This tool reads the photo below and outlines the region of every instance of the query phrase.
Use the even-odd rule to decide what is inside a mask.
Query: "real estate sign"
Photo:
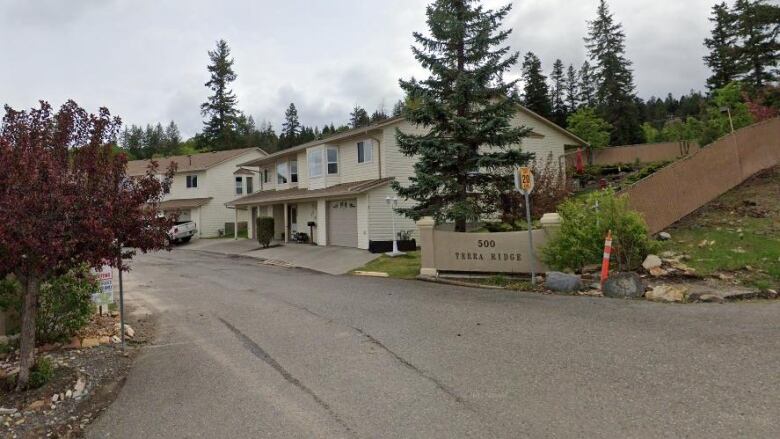
[[[107,265],[104,265],[99,272],[95,273],[98,278],[100,285],[100,290],[92,294],[92,300],[96,306],[102,306],[106,307],[110,304],[114,303],[113,290],[113,268]]]

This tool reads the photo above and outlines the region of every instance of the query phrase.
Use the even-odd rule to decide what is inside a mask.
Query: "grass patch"
[[[414,279],[419,273],[421,264],[420,259],[420,251],[409,252],[403,256],[399,256],[394,258],[384,255],[372,261],[355,271],[381,272],[388,273],[390,277],[404,279]]]

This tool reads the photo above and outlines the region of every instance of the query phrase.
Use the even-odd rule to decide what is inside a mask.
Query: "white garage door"
[[[329,245],[349,247],[358,247],[357,220],[357,199],[344,200],[332,201],[328,203],[328,216],[327,220],[328,226],[328,239],[327,241]]]

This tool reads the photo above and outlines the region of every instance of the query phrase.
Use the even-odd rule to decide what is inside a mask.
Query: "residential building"
[[[374,248],[372,242],[393,241],[393,221],[397,231],[417,232],[412,220],[395,213],[387,198],[397,197],[390,184],[394,179],[404,185],[414,173],[415,158],[404,156],[399,149],[396,139],[396,129],[409,133],[425,133],[424,129],[413,125],[399,116],[367,127],[347,131],[325,139],[311,142],[242,163],[243,166],[259,168],[261,191],[231,201],[228,206],[249,211],[250,236],[255,236],[255,219],[261,215],[275,218],[275,239],[286,241],[295,240],[302,232],[315,244],[354,247],[365,249]],[[556,164],[562,160],[566,146],[584,146],[586,142],[569,132],[527,109],[522,107],[513,120],[513,125],[530,127],[533,132],[521,142],[523,150],[535,153],[538,159],[545,159],[552,153]],[[413,201],[399,199],[399,207],[409,206]]]
[[[259,188],[256,171],[238,165],[245,162],[259,159],[268,155],[257,147],[154,159],[158,162],[158,174],[164,174],[172,162],[178,165],[169,193],[165,194],[161,207],[165,214],[177,214],[180,221],[190,220],[196,223],[200,237],[216,237],[227,234],[231,235],[236,224],[241,229],[247,227],[248,215],[246,210],[239,211],[226,207],[226,203],[238,197],[254,193]],[[146,174],[151,160],[138,160],[129,162],[127,168],[127,176],[138,176]]]

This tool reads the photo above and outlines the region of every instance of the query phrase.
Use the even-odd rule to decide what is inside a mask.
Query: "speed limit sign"
[[[516,189],[520,192],[524,193],[529,194],[533,191],[535,183],[534,178],[532,171],[530,167],[521,167],[516,170],[515,176],[515,181]]]

